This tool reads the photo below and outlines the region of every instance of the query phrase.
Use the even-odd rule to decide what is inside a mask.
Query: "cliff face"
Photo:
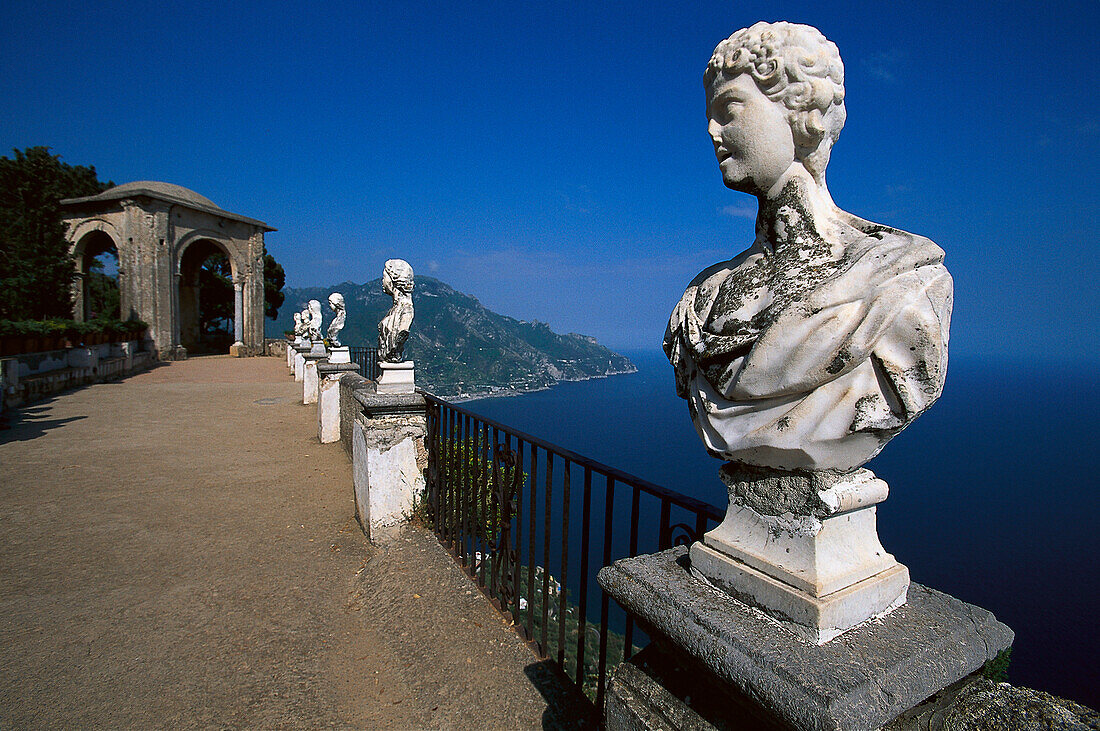
[[[406,357],[416,363],[417,385],[438,395],[453,398],[525,392],[549,387],[560,381],[580,380],[636,371],[631,361],[599,344],[593,337],[576,334],[555,334],[546,323],[521,321],[489,311],[476,299],[430,277],[416,275],[414,292],[415,318],[405,350]],[[286,299],[277,321],[267,320],[267,337],[279,337],[292,327],[293,312],[300,311],[311,298],[325,303],[331,291],[342,292],[348,307],[347,325],[340,335],[342,344],[376,346],[378,323],[393,301],[383,293],[379,279],[360,285],[347,283],[321,288],[284,289]],[[331,315],[325,304],[325,328]]]

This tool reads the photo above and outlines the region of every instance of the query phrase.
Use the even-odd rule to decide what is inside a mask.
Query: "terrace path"
[[[94,385],[6,414],[9,428],[0,428],[0,728],[78,727],[395,728],[555,728],[581,725],[568,695],[424,529],[410,527],[386,546],[370,547],[354,519],[349,460],[339,444],[318,444],[315,407],[301,406],[301,387],[288,376],[282,359],[208,357],[163,365],[120,383]]]

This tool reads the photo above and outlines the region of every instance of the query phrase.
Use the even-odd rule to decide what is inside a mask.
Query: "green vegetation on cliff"
[[[562,381],[574,381],[636,371],[634,365],[626,358],[599,344],[594,338],[577,334],[556,334],[545,323],[521,321],[489,311],[474,297],[457,291],[437,279],[417,275],[414,290],[415,318],[404,354],[416,363],[418,385],[440,396],[455,398],[538,390]],[[293,312],[300,311],[311,298],[323,302],[326,330],[331,314],[326,304],[329,293],[339,290],[345,297],[348,310],[347,323],[339,339],[348,346],[377,345],[377,323],[389,309],[393,300],[382,292],[380,279],[361,285],[346,283],[323,288],[284,289],[287,304],[276,321],[268,325],[268,337],[278,337],[292,328]]]

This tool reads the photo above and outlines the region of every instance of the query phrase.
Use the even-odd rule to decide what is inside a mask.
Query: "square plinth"
[[[758,702],[764,713],[794,728],[873,730],[980,667],[1012,644],[1013,632],[985,610],[915,583],[910,584],[907,603],[885,616],[868,621],[821,646],[796,635],[770,617],[693,576],[685,546],[623,560],[601,570],[598,583],[655,637],[700,662],[721,682],[728,683],[736,694]]]
[[[410,361],[395,363],[382,361],[378,365],[380,373],[376,387],[378,393],[406,394],[415,392],[414,373],[414,363]]]
[[[872,617],[885,614],[904,604],[910,582],[908,568],[895,562],[886,569],[819,597],[775,578],[697,541],[690,549],[690,560],[695,574],[744,603],[758,608],[782,623],[790,631],[818,644],[824,644]]]

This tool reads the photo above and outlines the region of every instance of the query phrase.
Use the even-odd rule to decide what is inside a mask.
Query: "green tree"
[[[201,291],[199,316],[201,337],[211,348],[218,350],[224,349],[232,340],[231,336],[234,314],[234,294],[231,265],[224,253],[219,251],[209,255],[199,267],[199,284]]]
[[[113,268],[117,271],[117,253],[112,249],[93,260],[90,264],[85,280],[88,293],[88,316],[94,318],[120,319],[120,293],[117,274],[106,274],[105,269],[105,257],[113,260]]]
[[[285,300],[285,296],[282,290],[285,284],[285,273],[282,267],[271,254],[267,253],[265,248],[263,257],[264,267],[264,280],[265,314],[268,318],[275,320],[278,316],[278,310]]]
[[[71,287],[75,272],[74,262],[69,253],[60,217],[59,200],[97,194],[113,184],[98,181],[94,167],[72,166],[62,162],[59,155],[51,155],[49,147],[39,146],[13,151],[14,158],[0,157],[0,319],[42,319],[71,316],[72,307]]]

